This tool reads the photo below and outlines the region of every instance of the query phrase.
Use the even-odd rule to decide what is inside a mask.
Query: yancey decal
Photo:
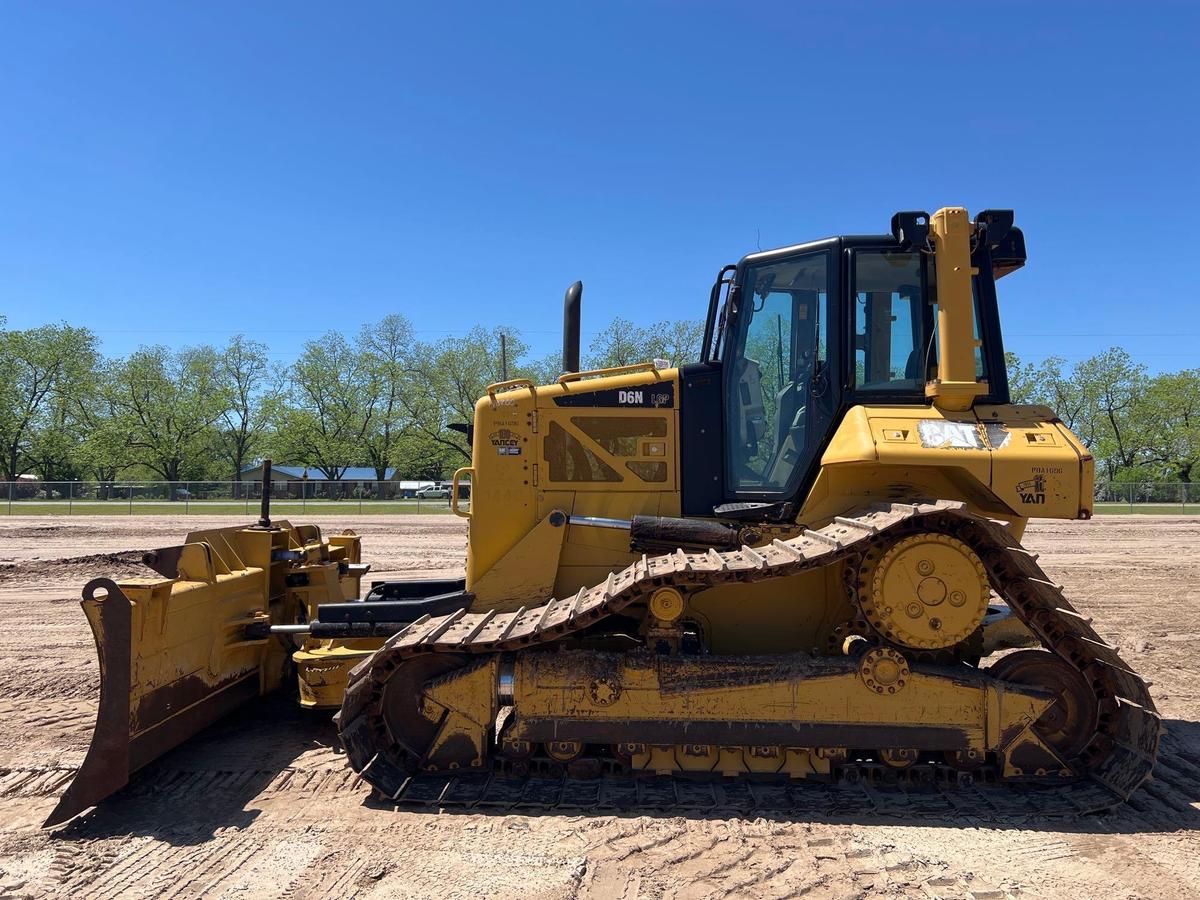
[[[520,436],[516,433],[506,428],[490,433],[489,440],[492,446],[496,447],[498,455],[505,456],[517,456],[521,455]]]
[[[1067,498],[1062,489],[1060,476],[1064,475],[1062,467],[1046,466],[1036,466],[1031,469],[1033,477],[1020,482],[1014,486],[1022,504],[1031,505],[1044,505],[1047,501],[1047,495],[1051,493],[1056,501],[1061,501]]]
[[[1044,474],[1037,474],[1032,478],[1021,482],[1016,485],[1016,490],[1023,504],[1034,504],[1041,505],[1046,503],[1046,479]]]

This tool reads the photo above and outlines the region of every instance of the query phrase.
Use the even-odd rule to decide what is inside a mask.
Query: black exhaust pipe
[[[260,512],[260,517],[256,527],[266,529],[272,528],[270,516],[270,508],[272,477],[272,460],[268,458],[263,461],[262,494]]]
[[[567,289],[564,300],[563,349],[562,365],[564,373],[574,373],[580,371],[580,337],[581,301],[583,286],[581,281],[576,281]]]

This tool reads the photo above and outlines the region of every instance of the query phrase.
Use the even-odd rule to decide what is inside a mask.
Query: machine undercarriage
[[[1150,774],[1160,728],[1145,686],[1072,608],[1004,527],[965,512],[958,503],[881,506],[764,547],[645,557],[599,586],[509,614],[459,612],[413,622],[353,672],[338,722],[350,764],[385,796],[408,802],[441,802],[444,793],[428,797],[429,773],[494,774],[505,793],[517,793],[523,776],[570,778],[658,775],[717,778],[855,780],[866,775],[889,781],[1052,781],[1081,784],[1070,809],[1101,809],[1122,801]],[[729,657],[685,652],[685,596],[717,584],[787,577],[805,569],[843,564],[874,632],[848,635],[839,656],[806,654]],[[979,560],[989,583],[1046,649],[1016,651],[986,669],[888,641],[894,632],[885,612],[914,594],[877,595],[863,604],[857,585],[865,560],[905,546],[919,550],[911,568],[947,588],[915,601],[932,610],[979,586],[954,570]],[[641,622],[639,646],[623,652],[598,648],[630,634],[605,629],[612,623]],[[932,551],[952,535],[957,546],[939,559]],[[984,615],[980,608],[967,635],[977,639]]]

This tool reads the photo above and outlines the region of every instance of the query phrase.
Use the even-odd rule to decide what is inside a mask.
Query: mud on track
[[[134,574],[140,550],[179,542],[186,530],[232,523],[228,518],[0,518],[0,723],[0,896],[232,896],[239,897],[377,896],[523,898],[874,896],[1078,897],[1200,896],[1200,518],[1119,516],[1082,523],[1036,523],[1025,541],[1075,604],[1147,679],[1168,727],[1154,781],[1115,814],[1084,819],[999,818],[971,805],[949,815],[943,807],[905,819],[869,812],[831,817],[816,809],[749,818],[703,811],[590,816],[409,812],[375,804],[342,762],[327,715],[305,713],[279,697],[254,704],[142,771],[125,791],[63,831],[47,834],[38,827],[82,759],[95,714],[98,676],[90,634],[76,603],[83,581],[98,574]],[[379,575],[461,574],[466,531],[457,519],[406,516],[310,517],[327,529],[356,528]]]

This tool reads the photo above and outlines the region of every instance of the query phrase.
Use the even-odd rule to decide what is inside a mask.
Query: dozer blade
[[[98,653],[101,690],[96,726],[85,759],[72,782],[44,824],[49,827],[67,821],[125,785],[129,776],[129,703],[131,650],[130,629],[130,603],[113,581],[106,579],[94,579],[85,588],[82,606],[92,630]],[[108,596],[102,600],[95,599],[94,590],[101,587]]]
[[[81,605],[96,641],[101,682],[99,709],[91,744],[75,778],[45,823],[48,827],[65,822],[122,788],[136,771],[245,702],[280,685],[288,650],[278,641],[269,643],[272,532],[225,529],[190,536],[188,545],[146,555],[146,561],[166,577],[123,580],[122,584],[101,577],[86,584]]]

